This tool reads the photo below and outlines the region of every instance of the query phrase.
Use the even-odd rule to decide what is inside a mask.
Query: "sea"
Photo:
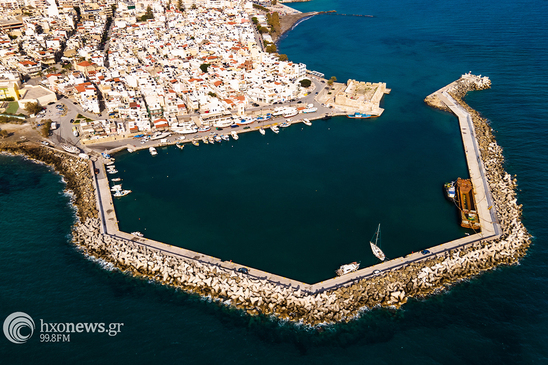
[[[546,313],[548,282],[546,225],[548,161],[548,21],[548,2],[536,0],[460,1],[389,0],[382,2],[347,0],[317,0],[289,5],[301,11],[337,11],[337,15],[324,13],[300,22],[279,41],[278,50],[292,60],[344,83],[348,79],[386,83],[392,92],[383,99],[384,114],[375,120],[352,120],[342,117],[313,122],[313,126],[295,125],[276,134],[242,133],[239,140],[211,146],[160,149],[156,158],[144,152],[116,156],[124,187],[134,191],[115,203],[121,230],[141,230],[146,236],[307,282],[325,280],[340,264],[359,260],[364,267],[376,263],[366,248],[380,222],[383,248],[389,257],[401,256],[469,233],[457,227],[454,208],[443,197],[441,183],[468,174],[455,116],[425,106],[424,97],[468,72],[490,76],[492,89],[468,93],[466,102],[488,120],[505,155],[505,169],[518,178],[518,202],[523,205],[523,222],[533,237],[533,244],[518,266],[503,267],[459,283],[427,299],[411,300],[399,310],[372,309],[349,323],[312,329],[270,318],[252,317],[193,295],[125,275],[77,250],[70,241],[71,225],[77,220],[62,178],[46,166],[17,157],[0,155],[0,321],[19,311],[35,323],[35,331],[25,344],[14,344],[0,333],[0,364],[118,363],[241,364],[548,364],[548,317]],[[60,335],[51,329],[80,329]]]

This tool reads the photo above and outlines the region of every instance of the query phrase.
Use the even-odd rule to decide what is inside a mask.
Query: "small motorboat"
[[[309,126],[313,125],[312,124],[309,119],[306,119],[306,118],[302,120],[305,125]]]
[[[122,180],[122,179],[118,177],[116,178],[111,179],[111,181],[116,182],[118,182]]]
[[[259,130],[262,135],[265,135],[266,132],[265,132],[264,128],[260,128]]]
[[[195,140],[193,140],[192,143],[194,146],[199,146],[199,142]]]
[[[279,128],[276,126],[274,125],[269,128],[275,133],[278,134],[279,132]]]
[[[224,134],[220,136],[222,139],[222,140],[229,141],[230,139],[230,137],[228,135]]]
[[[143,233],[139,232],[140,231],[136,231],[131,233],[133,236],[140,237],[144,237]]]
[[[236,131],[232,131],[231,134],[231,135],[234,140],[238,140],[239,138],[239,137]]]
[[[152,156],[156,156],[158,154],[156,149],[155,148],[151,146],[150,148],[149,146],[149,151]]]
[[[120,191],[116,191],[113,195],[115,197],[122,197],[127,195],[131,193],[133,191],[129,190],[118,190]]]
[[[360,263],[356,262],[353,262],[349,264],[341,265],[340,267],[336,272],[337,275],[340,276],[356,271],[359,269]]]
[[[181,150],[185,149],[184,148],[184,144],[182,143],[177,143],[176,146],[178,148]]]

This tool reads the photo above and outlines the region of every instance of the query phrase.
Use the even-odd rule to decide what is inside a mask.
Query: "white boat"
[[[220,143],[222,142],[222,138],[219,136],[217,135],[214,137],[216,142]]]
[[[269,128],[275,133],[278,134],[279,132],[279,128],[274,125]]]
[[[66,144],[62,144],[61,146],[66,152],[73,153],[78,153],[79,151],[77,147]]]
[[[384,261],[385,259],[385,255],[381,249],[379,248],[380,244],[379,242],[380,238],[380,223],[377,230],[375,233],[372,238],[370,242],[370,245],[373,253],[379,260]],[[375,243],[372,242],[374,237],[375,239]]]
[[[340,267],[336,272],[337,275],[340,276],[356,271],[359,269],[360,263],[356,262],[353,262],[349,264],[341,265]]]
[[[182,143],[178,143],[177,142],[176,147],[182,150],[184,149],[184,144]]]
[[[152,156],[156,156],[158,154],[156,149],[155,148],[151,146],[150,148],[149,146],[149,151]]]
[[[168,132],[160,133],[162,132],[157,132],[149,139],[152,140],[156,140],[165,138],[170,136],[171,134]]]
[[[207,137],[203,137],[202,140],[203,143],[208,144],[209,142],[208,138]]]
[[[236,122],[236,124],[240,126],[243,125],[251,124],[252,123],[257,119],[250,117],[246,119],[241,119],[241,120]]]
[[[286,111],[283,115],[284,118],[290,118],[297,115],[298,114],[298,110],[294,108],[290,108],[286,110]]]
[[[238,140],[239,138],[239,137],[236,131],[232,131],[231,134],[231,135],[234,140]]]
[[[195,140],[192,140],[192,144],[195,146],[199,146],[199,142]]]
[[[133,153],[135,151],[133,149],[129,148],[127,148],[127,150],[129,153]]]
[[[80,158],[89,160],[90,158],[91,157],[87,154],[83,153],[79,153],[79,155],[78,155]]]
[[[183,123],[185,124],[175,127],[173,127],[171,128],[173,132],[181,134],[190,134],[197,133],[198,129],[194,123],[190,124],[191,123]]]
[[[260,128],[259,130],[262,135],[265,135],[266,132],[265,131],[263,128]]]
[[[122,197],[127,195],[133,191],[130,190],[120,190],[116,191],[113,195],[115,197]]]
[[[302,120],[305,125],[309,126],[313,125],[312,124],[309,119],[306,119],[306,118]]]
[[[144,237],[144,236],[141,232],[137,231],[130,233],[134,236],[139,237]]]
[[[110,174],[114,174],[118,173],[118,170],[114,169],[111,169],[107,170],[107,173]]]
[[[310,107],[308,108],[307,108],[303,110],[302,109],[302,113],[313,113],[317,111],[318,109],[314,107]]]
[[[114,185],[111,187],[111,191],[115,192],[117,191],[121,191],[122,189],[122,185],[120,184],[116,184],[118,185]]]
[[[226,141],[229,141],[230,139],[230,137],[228,135],[224,134],[220,136],[222,137],[221,138]]]
[[[118,177],[116,178],[111,179],[111,181],[116,182],[122,181],[120,180],[122,179]]]
[[[279,126],[279,127],[284,128],[286,128],[290,126],[291,124],[291,122],[282,122]]]

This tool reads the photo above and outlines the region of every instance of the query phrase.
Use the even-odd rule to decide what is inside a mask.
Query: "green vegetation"
[[[30,103],[26,103],[24,109],[27,113],[32,114],[38,114],[43,108],[36,102],[37,103],[28,102]]]
[[[260,26],[261,25],[257,25],[257,28],[259,32],[260,33],[262,34],[267,33],[269,32],[268,28]]]
[[[308,79],[304,79],[300,81],[300,85],[303,87],[307,88],[311,86],[312,81]]]
[[[288,60],[288,56],[285,54],[279,54],[278,57],[279,60],[282,61],[286,61]]]
[[[272,43],[270,43],[265,49],[266,52],[269,53],[276,53],[277,51],[276,45]]]
[[[7,114],[15,114],[19,108],[19,106],[18,102],[11,102],[5,112]]]
[[[200,65],[200,70],[201,68],[202,72],[207,73],[208,69],[210,65],[210,64],[205,63]]]
[[[275,12],[271,14],[270,13],[266,14],[267,22],[272,28],[272,32],[280,33],[281,31],[281,27],[279,15],[277,12]]]
[[[13,101],[16,99],[13,97],[7,97],[5,98],[0,98],[0,102],[7,101]]]
[[[253,24],[257,25],[258,23],[258,19],[256,17],[252,17],[252,19],[251,19],[253,23]]]
[[[267,12],[268,12],[270,11],[266,8],[262,6],[257,4],[253,4],[253,7],[260,10]]]
[[[44,138],[47,138],[49,135],[50,134],[52,121],[49,119],[45,120],[44,119],[43,123],[40,133]]]
[[[209,92],[208,95],[212,97],[217,97],[216,93],[212,92]]]
[[[151,8],[150,5],[148,5],[145,14],[139,18],[137,18],[137,21],[142,21],[140,22],[146,21],[150,19],[154,19],[154,16]]]
[[[21,124],[25,123],[25,119],[14,118],[5,116],[0,116],[0,123],[10,123]]]
[[[87,118],[86,117],[80,114],[78,114],[76,118],[83,119]]]

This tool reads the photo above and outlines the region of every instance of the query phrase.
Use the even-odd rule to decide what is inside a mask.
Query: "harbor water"
[[[528,255],[519,266],[503,267],[452,287],[440,295],[407,303],[400,311],[374,310],[349,323],[314,331],[260,317],[252,317],[188,294],[114,272],[87,258],[73,247],[68,236],[75,217],[59,176],[46,167],[17,157],[0,156],[0,319],[20,310],[32,316],[38,328],[27,344],[15,345],[0,334],[0,364],[58,363],[63,359],[71,363],[158,363],[172,361],[188,364],[227,363],[404,364],[537,364],[547,363],[547,277],[546,258],[547,162],[546,89],[548,77],[547,3],[528,1],[453,1],[433,3],[415,0],[367,3],[350,0],[318,0],[291,5],[303,11],[336,9],[339,13],[374,15],[370,18],[323,14],[304,21],[283,37],[278,46],[290,59],[340,80],[386,81],[392,92],[383,100],[384,116],[371,120],[351,120],[343,117],[313,122],[313,126],[295,125],[276,134],[243,133],[239,140],[212,145],[160,148],[154,159],[147,151],[119,156],[116,163],[124,187],[134,192],[116,202],[122,231],[141,230],[146,236],[312,283],[326,278],[342,263],[360,260],[364,266],[375,262],[365,247],[377,226],[381,222],[383,248],[391,258],[463,235],[450,204],[443,199],[441,183],[467,173],[455,116],[425,107],[424,97],[469,71],[491,77],[493,89],[470,93],[465,100],[489,120],[507,160],[505,168],[519,180],[519,201],[524,207],[524,224],[535,237]],[[120,333],[72,333],[68,342],[39,342],[40,323],[123,323]]]

